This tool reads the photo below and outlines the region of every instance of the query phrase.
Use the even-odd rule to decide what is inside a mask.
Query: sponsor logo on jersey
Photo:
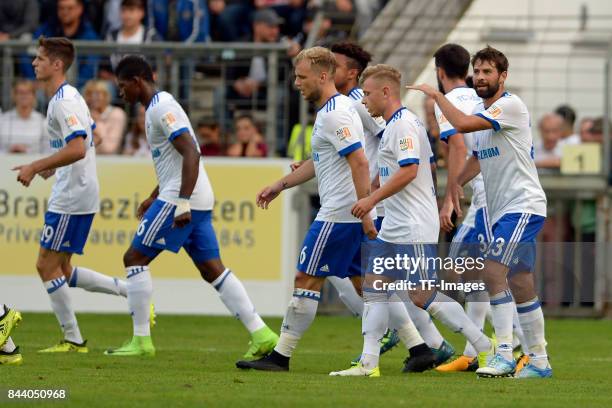
[[[399,144],[401,152],[402,151],[414,151],[413,141],[411,137],[406,137],[399,140]]]
[[[52,139],[54,140],[50,140],[50,147],[55,149],[59,149],[63,147],[63,140],[59,139]]]
[[[173,126],[176,122],[176,119],[172,112],[167,112],[167,113],[163,115],[161,119],[165,126],[169,128]]]
[[[159,148],[156,148],[152,150],[152,157],[155,158],[159,157],[161,154],[161,152]]]
[[[388,167],[380,167],[379,169],[379,173],[381,177],[388,177],[390,172]]]
[[[343,141],[347,139],[350,139],[352,135],[348,127],[344,127],[337,130],[336,131],[336,136],[340,139],[338,140]]]
[[[312,156],[314,162],[319,162],[319,156],[318,152],[314,152],[313,151]]]
[[[488,111],[489,113],[492,118],[496,118],[500,116],[502,112],[502,109],[498,106],[494,105],[490,107]]]
[[[488,148],[480,150],[477,152],[477,156],[478,160],[482,160],[490,158],[499,156],[500,154],[498,147],[494,147],[492,148]]]
[[[65,121],[66,125],[70,128],[72,128],[78,125],[79,123],[77,118],[75,114],[69,114],[65,117]]]

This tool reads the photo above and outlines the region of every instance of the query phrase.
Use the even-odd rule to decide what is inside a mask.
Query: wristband
[[[185,213],[190,212],[190,206],[189,199],[182,198],[178,198],[176,202],[176,206],[175,210],[174,215],[175,218]]]

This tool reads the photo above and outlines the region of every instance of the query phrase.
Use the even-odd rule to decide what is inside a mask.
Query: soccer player
[[[119,356],[154,355],[155,349],[150,335],[149,318],[149,305],[152,293],[152,281],[148,265],[165,249],[177,253],[182,246],[187,252],[203,278],[217,290],[222,301],[231,313],[239,319],[251,335],[251,342],[245,358],[254,358],[269,353],[276,344],[278,337],[264,322],[257,313],[241,282],[221,261],[216,237],[212,224],[213,192],[205,170],[201,162],[201,154],[189,118],[173,96],[166,92],[156,90],[151,66],[143,57],[132,55],[123,58],[118,64],[115,71],[121,96],[128,103],[139,102],[146,107],[145,120],[147,141],[150,145],[158,183],[151,196],[142,203],[137,212],[141,221],[130,247],[123,257],[127,278],[127,291],[128,303],[133,322],[133,338],[125,346],[105,351],[109,355]]]
[[[22,318],[20,313],[14,309],[10,309],[5,305],[0,303],[2,312],[0,319],[0,365],[22,365],[23,359],[18,346],[15,345],[11,337],[12,330],[21,322]]]
[[[484,279],[489,293],[493,324],[498,344],[496,353],[486,366],[478,368],[477,375],[484,377],[506,377],[514,374],[516,365],[512,357],[513,294],[529,352],[529,363],[518,373],[517,378],[545,378],[553,376],[547,356],[543,313],[536,293],[532,273],[535,262],[537,234],[542,227],[546,214],[546,196],[540,184],[533,158],[533,143],[528,109],[518,96],[506,92],[504,86],[508,73],[508,61],[503,53],[491,47],[486,47],[472,57],[475,91],[483,100],[483,110],[474,115],[466,115],[458,109],[440,92],[426,85],[408,87],[419,90],[434,98],[447,120],[461,133],[476,132],[473,156],[468,161],[458,179],[458,184],[462,186],[481,172],[484,180],[487,204],[492,225],[493,234],[485,262]]]
[[[350,213],[351,205],[359,198],[367,196],[370,191],[367,159],[363,147],[363,127],[350,99],[338,92],[334,84],[336,61],[330,50],[320,47],[313,47],[300,52],[295,60],[295,84],[305,99],[317,105],[318,109],[311,140],[312,157],[291,173],[259,192],[256,198],[258,206],[265,210],[282,191],[317,177],[321,207],[305,238],[298,260],[294,292],[282,324],[279,342],[271,354],[261,359],[249,362],[239,361],[236,367],[272,371],[289,371],[289,361],[297,344],[314,319],[325,278],[329,276],[350,277],[357,291],[361,289],[360,270],[350,267],[355,259],[359,260],[360,246],[365,234],[373,239],[376,235],[372,214],[357,218]]]
[[[384,118],[371,116],[362,102],[363,91],[359,86],[359,78],[371,60],[371,55],[360,46],[350,42],[334,43],[330,48],[336,58],[337,66],[334,80],[337,90],[341,93],[350,97],[353,101],[353,105],[361,120],[364,130],[365,150],[369,165],[369,172],[372,191],[379,187],[378,166],[378,154],[380,141],[385,125]],[[408,298],[405,306],[411,319],[424,340],[434,353],[436,360],[434,365],[439,365],[453,356],[454,350],[450,344],[446,342],[432,321],[428,313],[414,305]],[[338,291],[341,299],[351,310],[359,306],[363,310],[363,301],[351,285],[347,285],[349,279],[340,279],[336,277],[329,277],[330,281]],[[395,329],[386,333],[381,343],[381,355],[399,342]],[[395,327],[395,316],[400,316],[399,321],[405,321],[402,302],[391,302],[390,307],[390,327]],[[375,225],[379,231],[385,214],[382,200],[376,207],[377,217]],[[355,363],[360,360],[356,358]]]
[[[378,202],[384,200],[385,216],[377,241],[387,246],[386,250],[395,245],[394,250],[404,250],[410,258],[435,258],[435,252],[431,244],[437,243],[439,230],[436,197],[429,160],[432,154],[424,126],[416,116],[401,105],[400,92],[401,73],[390,65],[379,64],[366,69],[362,75],[364,97],[363,102],[372,116],[381,116],[388,122],[380,141],[379,162],[380,188],[374,191],[372,195],[359,200],[352,208],[352,215],[362,217],[370,212]],[[415,284],[415,288],[408,293],[414,303],[426,310],[454,331],[463,333],[479,352],[486,353],[491,349],[491,342],[469,319],[458,303],[434,289],[423,288],[419,283],[423,280],[436,280],[436,274],[433,268],[421,267],[418,274],[396,275],[395,279],[407,279]],[[385,291],[371,291],[366,284],[364,291],[366,306],[368,313],[364,313],[363,325],[364,343],[361,364],[344,371],[333,372],[329,375],[352,376],[374,376],[379,372],[378,363],[379,357],[377,344],[388,324],[389,312],[389,294]],[[403,245],[402,249],[398,249],[397,245]]]
[[[18,181],[27,187],[37,174],[46,179],[55,174],[56,176],[44,221],[36,267],[50,298],[52,308],[63,330],[64,339],[58,344],[39,352],[88,352],[86,342],[82,337],[70,300],[68,287],[79,287],[89,291],[126,296],[125,282],[83,267],[72,267],[71,258],[73,253],[82,254],[94,216],[99,208],[99,189],[96,171],[94,137],[93,130],[95,126],[86,103],[75,88],[66,83],[65,73],[74,61],[75,51],[73,44],[67,38],[40,38],[37,55],[32,64],[37,78],[43,85],[47,95],[51,96],[47,111],[47,120],[53,154],[29,164],[16,167]]]

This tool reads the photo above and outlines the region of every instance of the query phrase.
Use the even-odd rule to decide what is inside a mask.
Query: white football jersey
[[[84,158],[66,166],[58,168],[55,173],[56,178],[49,201],[49,211],[62,214],[89,214],[96,213],[99,209],[99,187],[96,168],[96,155],[93,140],[93,130],[95,126],[86,103],[75,87],[64,82],[59,88],[49,102],[47,113],[47,122],[50,146],[54,152],[64,148],[69,141],[75,138],[82,138],[86,148],[86,154]]]
[[[153,97],[146,110],[145,118],[146,136],[149,143],[159,185],[159,199],[175,204],[179,196],[182,178],[182,168],[183,158],[170,142],[183,133],[188,133],[199,153],[200,151],[196,137],[187,115],[172,95],[166,92],[158,92]],[[200,159],[198,178],[190,199],[190,207],[195,210],[212,210],[214,203],[214,195],[206,172]]]
[[[403,106],[389,120],[382,136],[379,153],[379,169],[381,186],[385,184],[403,165],[418,164],[417,177],[400,191],[384,200],[385,216],[378,238],[387,242],[400,244],[417,243],[438,243],[439,225],[438,210],[430,163],[432,152],[425,127],[417,116]]]
[[[378,175],[378,151],[381,137],[386,123],[382,117],[375,118],[371,116],[362,102],[364,94],[360,88],[353,88],[349,93],[349,97],[353,100],[353,104],[361,120],[363,126],[364,134],[365,150],[369,165],[370,181],[373,182]],[[384,216],[384,206],[381,201],[376,207],[378,217]]]
[[[458,87],[453,89],[444,96],[457,108],[467,115],[473,114],[476,107],[482,103],[482,99],[478,96],[473,88],[465,87]],[[476,211],[486,205],[486,198],[483,179],[481,173],[469,182],[472,192],[472,199],[471,204],[466,216],[464,217],[463,224],[474,228]],[[449,138],[458,133],[456,130],[445,117],[440,110],[436,103],[434,109],[437,122],[440,129],[440,140],[448,143]],[[464,134],[464,141],[468,154],[468,159],[473,149],[473,140],[474,136],[471,132]]]
[[[311,140],[312,155],[317,179],[321,206],[315,220],[345,223],[350,222],[362,222],[351,214],[351,208],[358,201],[354,186],[350,167],[345,156],[357,149],[362,148],[364,143],[362,123],[351,99],[338,93],[330,98],[317,112]]]
[[[491,219],[491,224],[495,224],[504,214],[513,213],[528,213],[542,216],[546,216],[546,196],[540,184],[533,156],[533,141],[531,131],[530,115],[526,106],[518,96],[506,92],[486,110],[482,109],[477,115],[492,123],[493,129],[475,132],[473,155],[479,160],[481,170],[484,180],[488,209]]]

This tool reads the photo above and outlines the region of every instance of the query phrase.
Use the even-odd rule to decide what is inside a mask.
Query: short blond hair
[[[401,85],[401,74],[399,70],[389,65],[385,64],[379,64],[370,66],[365,69],[361,76],[361,85],[369,78],[373,78],[390,82],[399,88]]]
[[[83,94],[86,100],[90,97],[92,93],[97,91],[102,93],[105,105],[109,105],[111,101],[111,95],[107,83],[101,80],[91,80],[86,83],[84,87]]]
[[[318,46],[315,47],[304,49],[296,56],[294,63],[296,65],[303,60],[308,60],[315,71],[319,72],[327,72],[332,76],[335,74],[337,63],[335,56],[329,49]]]

